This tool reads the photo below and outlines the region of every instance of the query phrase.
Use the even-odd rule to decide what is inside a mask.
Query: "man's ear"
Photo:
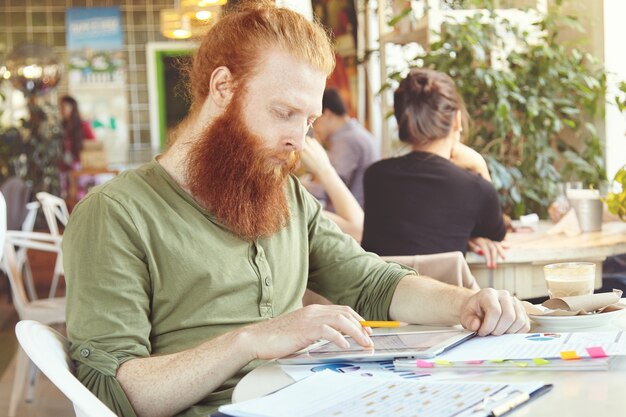
[[[213,71],[210,80],[210,85],[209,96],[218,107],[225,109],[231,101],[233,93],[233,78],[232,74],[228,68],[224,66],[220,66]]]

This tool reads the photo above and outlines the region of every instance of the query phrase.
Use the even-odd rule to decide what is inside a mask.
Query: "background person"
[[[333,167],[325,150],[318,141],[310,137],[306,137],[304,146],[301,155],[301,162],[305,169],[312,174],[324,188],[335,211],[331,212],[324,209],[324,214],[339,226],[340,229],[354,238],[357,242],[361,241],[362,234],[364,213],[361,207]]]
[[[63,130],[63,169],[66,171],[80,168],[80,153],[83,148],[83,139],[91,140],[95,139],[94,133],[87,121],[82,120],[78,107],[77,101],[69,95],[64,95],[59,101],[59,108]]]
[[[496,190],[491,183],[486,163],[479,153],[459,142],[467,115],[464,104],[451,78],[442,73],[426,69],[412,70],[400,84],[394,95],[394,113],[398,123],[400,140],[411,145],[412,152],[404,156],[379,161],[367,169],[364,180],[365,194],[365,216],[362,246],[367,250],[382,255],[404,255],[429,254],[453,251],[466,252],[467,248],[485,256],[487,267],[495,267],[497,256],[504,257],[504,249],[499,242],[505,238],[506,230]]]
[[[378,140],[357,121],[348,115],[343,101],[338,91],[332,88],[327,88],[324,92],[322,100],[322,115],[316,119],[313,125],[313,130],[317,139],[327,148],[330,162],[361,206],[363,206],[364,199],[363,192],[363,176],[366,169],[374,162],[380,158],[380,145]],[[320,199],[325,197],[316,190],[312,189],[314,195]]]
[[[63,131],[62,142],[62,157],[59,163],[61,190],[61,195],[66,198],[68,189],[68,172],[74,170],[80,170],[81,167],[80,154],[83,148],[83,140],[87,139],[91,140],[95,139],[95,135],[88,122],[82,120],[78,107],[77,101],[69,95],[64,95],[59,101],[59,109]]]
[[[358,244],[321,213],[321,207],[292,174],[310,124],[322,113],[321,100],[326,80],[334,65],[332,45],[323,27],[290,10],[276,7],[272,1],[257,0],[223,16],[206,34],[193,59],[190,77],[191,109],[166,153],[138,169],[127,171],[89,193],[74,209],[63,239],[65,275],[67,282],[67,324],[71,358],[77,363],[76,376],[119,416],[206,416],[220,404],[228,403],[237,380],[261,361],[288,355],[322,338],[347,349],[346,334],[362,346],[371,346],[370,332],[358,322],[364,319],[391,319],[415,323],[460,324],[483,335],[528,331],[530,324],[520,302],[505,291],[486,289],[475,291],[443,284],[363,251]],[[302,307],[302,298],[307,286],[335,304]]]

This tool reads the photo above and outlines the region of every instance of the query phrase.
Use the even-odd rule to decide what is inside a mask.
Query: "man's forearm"
[[[233,331],[191,349],[173,354],[134,359],[124,363],[119,368],[116,376],[138,416],[171,416],[187,408],[200,401],[253,359],[249,344],[245,342],[245,332]]]
[[[424,276],[407,275],[398,283],[392,299],[389,315],[391,319],[414,324],[435,325],[448,325],[459,324],[461,306],[473,295],[475,291],[446,284]]]

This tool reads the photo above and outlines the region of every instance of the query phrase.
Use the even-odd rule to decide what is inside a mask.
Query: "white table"
[[[602,262],[609,256],[626,253],[626,222],[616,222],[604,223],[601,231],[581,234],[573,237],[568,237],[564,234],[550,235],[545,232],[554,225],[550,222],[541,221],[536,231],[527,233],[509,233],[506,238],[505,243],[509,245],[505,260],[498,260],[498,268],[494,270],[486,267],[484,258],[473,253],[468,253],[466,258],[472,272],[481,287],[491,287],[507,290],[521,299],[548,296],[543,274],[543,266],[550,263],[574,261],[586,261],[596,263],[596,288],[601,287],[602,267]]]
[[[465,381],[509,381],[513,382],[530,381],[541,381],[555,385],[552,391],[532,402],[512,412],[511,417],[553,417],[626,416],[626,357],[621,357],[609,371],[570,371],[566,372],[548,371],[544,372],[514,371],[473,375],[463,379]],[[283,372],[278,364],[271,362],[252,371],[237,384],[233,394],[233,402],[238,402],[268,394],[294,382]],[[593,331],[622,329],[626,331],[626,312],[612,323]],[[407,326],[401,329],[407,331],[434,329],[425,326]],[[536,326],[533,331],[550,331]]]

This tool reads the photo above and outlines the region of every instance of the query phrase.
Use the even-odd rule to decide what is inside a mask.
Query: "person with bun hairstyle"
[[[394,112],[398,125],[400,140],[411,145],[412,151],[406,155],[377,162],[367,170],[364,178],[365,198],[365,214],[362,247],[383,256],[427,254],[455,251],[466,252],[467,248],[485,256],[488,267],[495,268],[497,256],[504,258],[504,249],[501,243],[507,233],[497,193],[492,184],[486,162],[479,153],[460,142],[462,132],[467,124],[467,111],[452,79],[446,74],[431,69],[417,69],[410,72],[400,84],[394,95]]]

